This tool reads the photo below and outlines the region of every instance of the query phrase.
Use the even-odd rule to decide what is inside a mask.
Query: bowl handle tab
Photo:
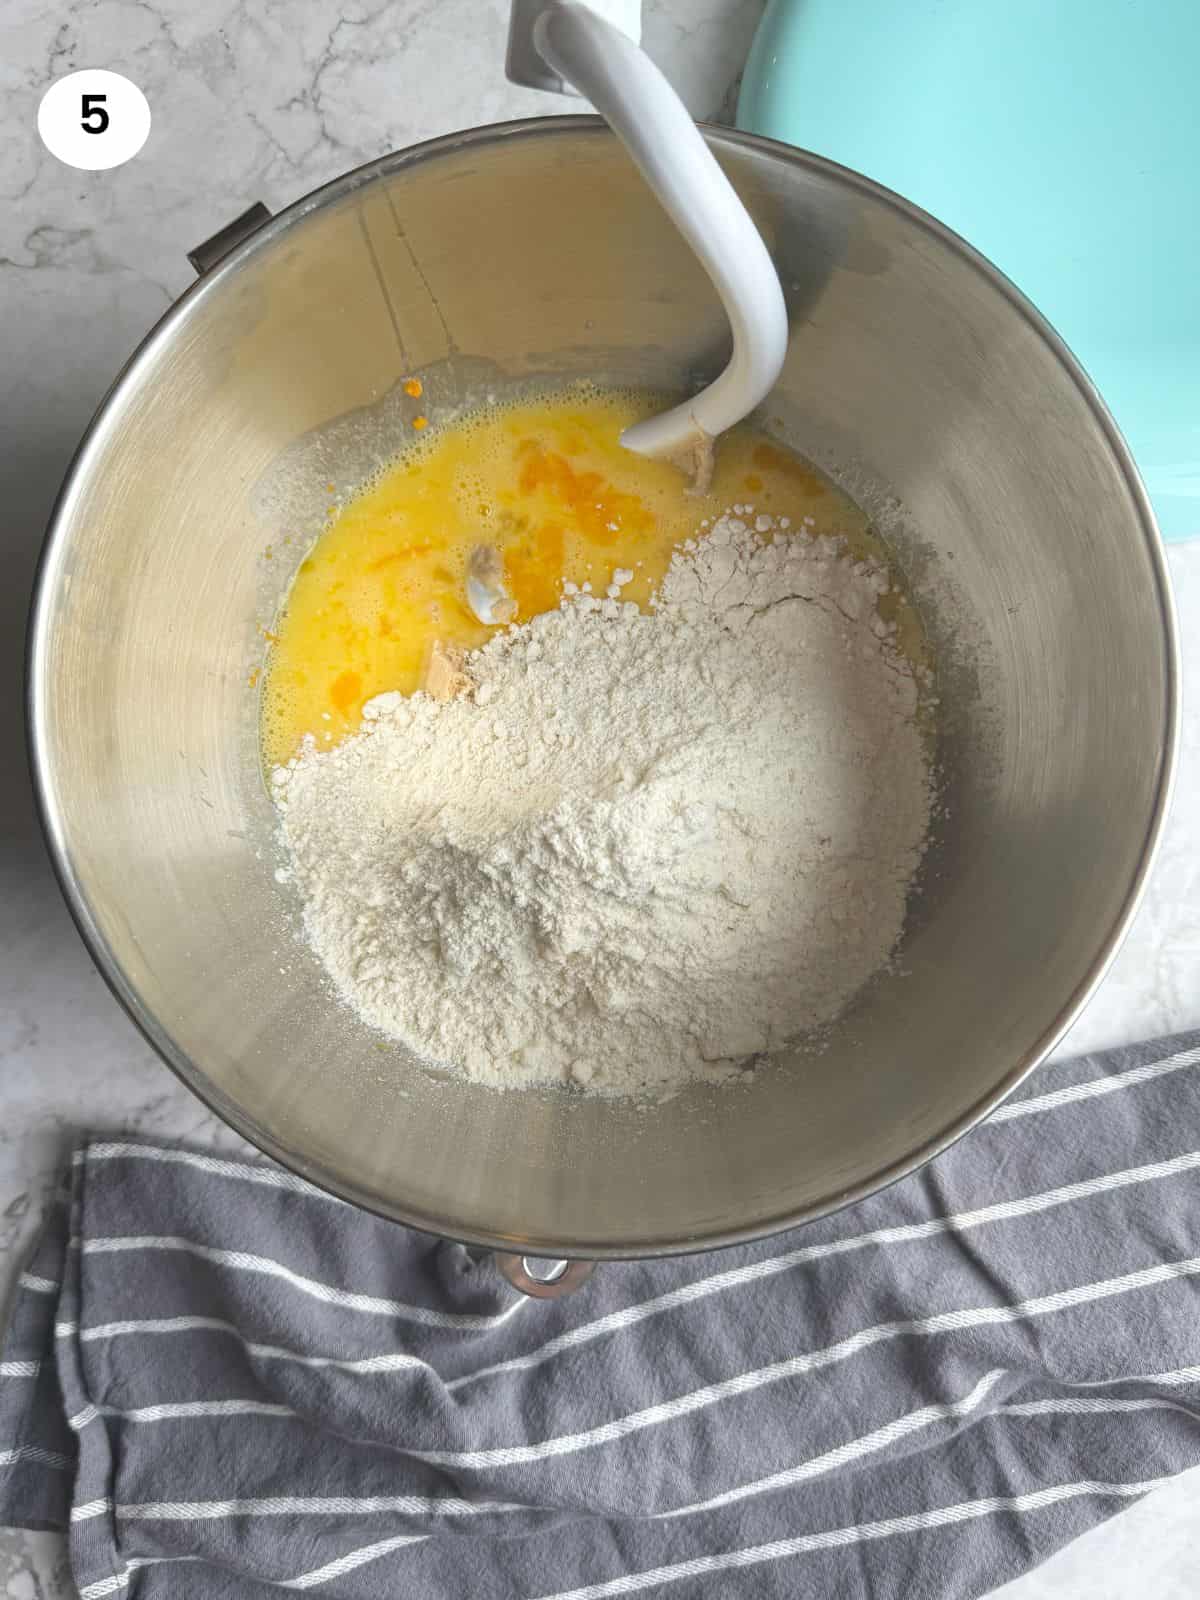
[[[271,218],[272,214],[264,204],[257,201],[195,248],[187,252],[189,261],[198,275],[202,276],[213,268],[231,251]]]

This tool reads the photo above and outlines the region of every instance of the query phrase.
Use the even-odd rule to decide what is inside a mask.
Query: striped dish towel
[[[783,1238],[694,1258],[604,1267],[574,1299],[528,1302],[462,1248],[404,1231],[331,1199],[276,1167],[141,1143],[92,1140],[77,1152],[66,1201],[21,1280],[0,1372],[0,1523],[67,1527],[81,1599],[262,1600],[273,1587],[325,1596],[587,1600],[661,1594],[685,1597],[976,1597],[1200,1459],[1200,1034],[1051,1066],[983,1127],[923,1171],[872,1200]]]

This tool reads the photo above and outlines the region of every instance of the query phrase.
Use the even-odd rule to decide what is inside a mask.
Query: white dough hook
[[[701,470],[711,459],[710,441],[745,417],[773,388],[786,356],[788,330],[784,296],[773,262],[755,225],[676,92],[636,41],[640,26],[640,5],[634,0],[514,0],[509,41],[508,74],[513,80],[559,91],[569,85],[585,96],[621,139],[649,185],[705,269],[721,299],[731,326],[733,349],[729,363],[715,381],[693,398],[626,429],[621,442],[634,452]],[[622,26],[597,13],[602,9]]]

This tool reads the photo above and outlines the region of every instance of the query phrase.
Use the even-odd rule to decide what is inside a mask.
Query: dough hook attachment
[[[733,355],[723,372],[701,393],[661,414],[634,424],[622,434],[622,444],[641,455],[675,461],[706,487],[705,474],[711,474],[713,440],[760,404],[777,380],[787,352],[788,328],[784,295],[772,259],[754,223],[678,95],[639,45],[640,6],[627,0],[517,0],[512,12],[507,69],[511,79],[547,89],[573,89],[589,100],[621,140],[651,188],[703,266],[722,301],[732,331]]]

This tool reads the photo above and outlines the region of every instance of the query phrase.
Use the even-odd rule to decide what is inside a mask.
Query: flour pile
[[[838,541],[779,533],[773,520],[737,507],[674,556],[653,615],[613,598],[571,594],[559,609],[497,635],[468,661],[473,693],[446,703],[386,693],[366,706],[364,730],[329,752],[311,747],[273,775],[292,874],[302,896],[307,934],[346,1002],[367,1022],[431,1060],[495,1085],[570,1081],[605,1093],[661,1092],[690,1077],[732,1075],[747,1061],[834,1017],[893,953],[929,819],[930,773],[916,715],[919,686],[876,607],[890,580],[881,568],[847,557]]]

